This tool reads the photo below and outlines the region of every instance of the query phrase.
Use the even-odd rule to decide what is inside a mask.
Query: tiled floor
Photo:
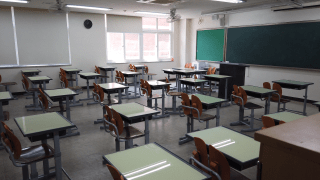
[[[80,136],[69,137],[60,140],[62,156],[62,165],[69,175],[74,180],[86,179],[90,180],[107,179],[112,179],[108,170],[102,163],[102,155],[115,152],[115,144],[114,137],[104,131],[99,129],[100,124],[94,124],[93,121],[102,117],[102,108],[99,104],[91,105],[86,105],[88,101],[84,101],[83,107],[71,107],[71,115],[72,121],[79,127]],[[186,117],[181,117],[178,115],[172,115],[168,118],[160,119],[150,121],[150,142],[157,142],[174,153],[186,160],[188,160],[195,148],[194,143],[190,142],[183,145],[178,145],[178,141],[186,132]],[[35,112],[26,111],[25,105],[32,103],[32,99],[25,99],[25,96],[19,96],[19,100],[10,101],[9,106],[4,106],[4,110],[10,111],[10,121],[6,122],[8,126],[12,129],[21,142],[23,147],[39,144],[39,142],[31,143],[28,138],[24,138],[12,118],[43,113],[39,111]],[[9,159],[7,154],[4,150],[0,150],[0,180],[11,180],[22,179],[22,175],[21,168],[15,167]],[[221,108],[221,117],[220,124],[238,131],[246,126],[229,126],[230,122],[237,121],[239,114],[239,107],[234,105],[227,107]],[[249,179],[256,179],[256,166],[240,172]],[[302,110],[303,103],[295,102],[290,102],[286,107],[297,110]],[[310,115],[318,113],[318,109],[308,103],[306,112]],[[146,105],[146,97],[130,100],[123,100],[123,103],[134,102],[138,102]],[[144,145],[144,138],[134,139],[134,144]],[[202,128],[206,128],[204,123],[195,122],[195,129]],[[264,106],[264,102],[259,99],[249,99],[250,102],[254,102]],[[171,97],[166,97],[166,107],[171,107]],[[271,113],[276,112],[277,107],[275,103],[271,103]],[[264,110],[255,110],[256,117],[263,115]],[[132,125],[144,130],[144,122],[136,124]],[[42,174],[42,163],[38,163],[37,166],[39,174]],[[255,127],[262,127],[262,122],[255,120]],[[79,95],[77,99],[86,97],[86,90],[84,93]],[[216,114],[216,109],[205,112],[211,114]],[[231,179],[243,179],[236,172],[236,176]],[[215,121],[211,121],[209,127],[215,127]],[[254,132],[244,134],[254,137]],[[48,143],[53,146],[53,141],[49,139]],[[124,143],[121,143],[121,150],[124,150]],[[54,161],[50,160],[50,165],[54,166]],[[245,115],[249,115],[250,112],[246,110]],[[178,99],[177,105],[180,105],[180,99]],[[65,180],[67,176],[62,175]],[[161,100],[158,105],[161,107]],[[216,92],[213,96],[217,96]]]

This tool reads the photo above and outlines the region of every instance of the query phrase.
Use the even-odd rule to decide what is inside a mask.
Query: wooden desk
[[[320,123],[320,113],[317,114],[277,126],[256,132],[254,139],[257,141],[261,142],[258,169],[258,179],[267,180],[281,180],[288,179],[293,180],[310,179],[319,179],[320,159]]]

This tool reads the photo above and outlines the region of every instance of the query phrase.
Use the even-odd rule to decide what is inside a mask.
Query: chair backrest
[[[168,85],[167,88],[166,92],[168,93],[170,90],[170,85]],[[169,83],[169,81],[167,77],[165,77],[166,81],[166,83]]]
[[[211,145],[209,147],[209,161],[210,169],[211,169],[220,175],[221,179],[224,180],[230,180],[230,167],[228,162],[224,155],[218,150],[216,149]],[[212,178],[213,176],[212,180],[217,180],[217,179],[213,174]]]
[[[134,64],[133,66],[132,64],[134,72],[137,72],[137,69]]]
[[[181,96],[182,99],[181,104],[185,106],[190,106],[190,100],[187,94],[186,93],[182,93]],[[184,114],[186,115],[190,115],[191,111],[189,108],[182,107],[183,111],[184,109]]]
[[[95,67],[95,72],[98,74],[100,74],[100,70],[96,65]]]
[[[282,88],[279,84],[275,83],[273,83],[273,88],[272,89],[277,91],[277,92],[280,96],[280,100],[282,97]],[[279,100],[279,96],[275,94],[272,94],[272,100],[277,101]]]
[[[93,92],[98,93],[98,90],[97,85],[98,84],[94,83],[93,84],[94,87]]]
[[[196,74],[195,76],[194,74],[194,79],[198,79]]]
[[[196,68],[194,66],[190,66],[192,67],[190,68],[194,70]]]
[[[239,87],[240,94],[240,98],[241,96],[243,100],[243,105],[245,105],[247,101],[247,94],[245,90],[241,87]],[[239,101],[239,104],[242,105],[242,101]]]
[[[123,131],[124,127],[123,126],[123,121],[121,117],[118,112],[113,109],[111,109],[112,117],[110,122],[117,126],[118,132],[120,134],[116,134],[116,132],[112,126],[110,130],[110,125],[109,128],[110,131],[114,131],[117,136],[121,135]]]
[[[6,133],[1,134],[1,138],[2,136],[3,140],[5,143],[10,149],[13,153],[13,157],[16,159],[19,159],[21,154],[22,148],[21,149],[21,144],[19,140],[13,133],[7,125],[2,121],[1,122],[4,128]]]
[[[215,67],[211,69],[211,74],[215,74],[216,70],[216,67]]]
[[[207,167],[209,167],[208,164],[208,156],[207,147],[204,141],[201,139],[197,137],[194,137],[195,147],[196,145],[197,150],[195,150],[191,153],[194,155],[194,158]],[[207,173],[208,171],[205,170],[195,163],[195,165],[199,168],[203,170]]]
[[[107,115],[106,113],[104,116],[107,121],[111,122],[112,118],[113,118],[111,110],[108,105],[105,105],[104,107],[106,111]],[[113,127],[111,126],[109,126],[109,130],[112,131],[113,131]],[[104,124],[105,125],[106,125],[105,121]]]
[[[145,70],[144,70],[146,74],[149,72],[148,66],[145,66]]]
[[[122,176],[116,168],[111,165],[107,164],[107,166],[114,180],[124,180],[123,176]]]
[[[44,109],[47,110],[49,106],[49,103],[47,98],[41,89],[39,87],[39,90],[40,94],[38,95],[39,99],[42,103]]]
[[[96,94],[99,94],[100,98],[100,99],[101,104],[104,100],[104,92],[101,86],[97,85],[98,93]]]
[[[234,95],[239,96],[239,89],[237,85],[233,85],[234,91],[231,93]],[[238,104],[240,100],[241,99],[235,97],[233,98],[234,102],[234,103]]]
[[[263,84],[263,88],[270,89],[271,89],[271,86],[269,82],[264,82]],[[263,98],[266,100],[269,98],[267,97]]]
[[[196,96],[192,95],[191,97],[192,107],[196,108],[197,110],[198,108],[199,114],[201,116],[203,109],[201,100]],[[196,110],[192,110],[192,113],[193,117],[198,118],[198,112]]]
[[[29,88],[29,83],[25,75],[23,73],[22,75],[23,79],[22,81],[24,84],[27,91]]]
[[[146,81],[144,81],[145,89],[147,89],[148,96],[151,97],[152,97],[152,90],[150,84]]]
[[[60,75],[62,76],[66,76],[66,74],[65,69],[64,71],[61,67],[60,69]]]
[[[140,87],[144,89],[141,89],[143,95],[147,94],[146,93],[146,91],[145,88],[146,90],[145,80],[141,79],[140,80]]]
[[[119,70],[120,79],[121,77],[121,82],[124,82],[124,74],[120,71]]]
[[[131,64],[129,64],[129,70],[132,71],[133,71],[133,65]]]
[[[0,77],[0,84],[2,80],[1,74]]]
[[[211,73],[211,71],[212,67],[209,67],[207,71],[207,75],[210,75]]]
[[[64,88],[68,88],[69,83],[66,77],[67,76],[61,76],[61,80],[64,84]]]
[[[264,129],[267,128],[269,128],[275,126],[275,124],[274,119],[270,118],[272,117],[262,116],[261,120],[262,119]]]

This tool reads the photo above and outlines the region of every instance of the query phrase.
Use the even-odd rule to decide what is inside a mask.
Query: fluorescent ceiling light
[[[211,0],[213,1],[217,1],[231,3],[242,3],[247,1],[245,0]]]
[[[101,10],[105,11],[112,10],[112,8],[107,8],[93,7],[87,6],[73,5],[66,5],[66,7],[71,8],[83,9],[96,10]]]
[[[29,3],[29,1],[23,0],[0,0],[0,2],[6,2],[19,3]]]
[[[153,12],[139,11],[135,11],[133,12],[139,14],[143,14],[156,15],[169,15],[169,13],[165,13]]]

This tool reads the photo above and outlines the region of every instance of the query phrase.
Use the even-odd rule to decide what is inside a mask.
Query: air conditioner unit
[[[319,8],[320,6],[320,1],[315,1],[317,2],[309,2],[301,4],[299,3],[292,3],[292,5],[280,6],[276,6],[271,8],[272,11],[277,12],[282,11],[286,11],[299,10],[306,9]]]

